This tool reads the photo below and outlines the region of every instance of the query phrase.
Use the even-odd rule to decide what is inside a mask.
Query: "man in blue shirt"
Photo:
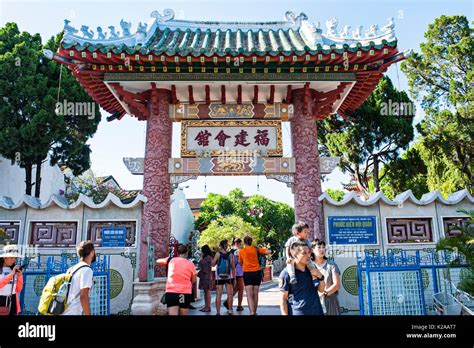
[[[281,272],[279,281],[279,285],[282,296],[280,306],[282,315],[288,315],[289,311],[289,305],[293,315],[323,315],[323,312],[318,294],[316,289],[323,293],[325,287],[324,276],[316,268],[313,272],[320,282],[315,286],[311,273],[307,266],[310,261],[311,251],[307,244],[300,242],[296,242],[290,247],[295,259],[295,272],[297,284],[290,284],[290,277],[286,269]]]

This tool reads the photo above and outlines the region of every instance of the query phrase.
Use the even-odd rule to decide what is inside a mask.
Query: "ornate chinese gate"
[[[319,158],[316,122],[332,114],[349,115],[367,98],[389,65],[404,58],[398,51],[391,20],[378,34],[376,26],[372,26],[363,37],[360,26],[350,35],[347,26],[338,32],[336,18],[326,21],[327,32],[310,22],[305,14],[286,13],[284,22],[207,22],[175,20],[172,9],[161,13],[154,11],[148,24],[139,24],[135,33],[130,33],[131,23],[121,20],[122,37],[112,27],[109,36],[97,27],[98,37],[85,26],[80,27],[84,36],[75,35],[78,31],[65,20],[65,36],[57,53],[46,52],[47,56],[67,66],[93,99],[111,115],[107,120],[120,119],[126,114],[147,122],[145,158],[125,158],[124,162],[133,174],[144,175],[143,193],[148,199],[143,211],[140,245],[141,250],[147,250],[146,236],[150,225],[150,235],[157,258],[167,255],[170,229],[170,194],[178,184],[201,175],[261,175],[286,183],[294,191],[296,219],[307,221],[314,233],[311,238],[324,236],[324,221],[319,197],[321,193],[320,174],[332,172],[338,158]],[[182,122],[182,141],[181,158],[171,158],[171,138],[172,122]],[[281,157],[281,124],[284,120],[291,122],[292,157]],[[147,253],[141,252],[139,280],[145,282],[147,274]]]

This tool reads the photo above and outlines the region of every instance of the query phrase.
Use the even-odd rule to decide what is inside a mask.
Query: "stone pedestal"
[[[132,315],[167,315],[166,305],[161,304],[160,300],[165,291],[166,278],[156,278],[153,282],[133,282],[134,292],[134,296],[131,308]]]
[[[296,160],[296,170],[294,178],[295,220],[304,222],[308,224],[310,228],[309,239],[320,238],[324,239],[324,221],[322,205],[318,199],[322,192],[321,186],[319,153],[318,149],[317,130],[317,122],[311,113],[314,102],[309,98],[305,98],[304,90],[298,90],[293,93],[294,113],[294,117],[291,123],[291,132],[293,156]]]

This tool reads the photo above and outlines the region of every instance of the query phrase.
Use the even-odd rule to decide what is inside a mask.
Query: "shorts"
[[[190,305],[192,301],[192,294],[169,293],[168,293],[166,293],[166,304],[168,308],[171,307],[179,306],[179,308],[186,308],[184,309],[190,308]]]
[[[216,285],[232,284],[233,282],[233,278],[228,278],[230,279],[220,279],[216,280]]]
[[[243,279],[244,277],[244,282],[245,286],[260,286],[260,285],[262,281],[262,276],[261,271],[256,271],[254,272],[244,272]]]

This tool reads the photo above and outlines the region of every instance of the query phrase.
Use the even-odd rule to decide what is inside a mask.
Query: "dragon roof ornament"
[[[162,13],[154,10],[150,15],[150,19],[147,24],[140,22],[134,32],[132,32],[132,23],[121,19],[120,24],[120,31],[113,25],[108,26],[108,32],[101,27],[97,27],[95,32],[86,25],[82,25],[79,30],[70,25],[70,20],[64,19],[64,37],[63,42],[78,44],[82,46],[86,44],[93,45],[100,44],[106,46],[119,46],[124,45],[132,47],[139,45],[146,46],[152,44],[154,36],[158,29],[163,30],[201,32],[207,31],[216,32],[225,32],[229,37],[237,35],[240,39],[243,32],[262,33],[273,33],[268,37],[272,40],[282,35],[274,35],[281,31],[288,32],[293,36],[298,35],[302,40],[301,45],[314,49],[317,45],[326,46],[331,46],[335,45],[340,47],[344,45],[354,46],[358,44],[364,46],[371,42],[391,41],[395,40],[394,29],[395,25],[393,17],[389,18],[387,24],[380,29],[377,24],[371,25],[364,33],[362,25],[357,26],[352,30],[350,25],[344,25],[340,31],[338,27],[338,20],[334,17],[325,22],[327,30],[324,34],[319,22],[315,23],[310,22],[307,15],[303,12],[298,15],[291,11],[287,11],[284,16],[284,21],[252,22],[195,21],[176,19],[173,9],[165,9]]]

